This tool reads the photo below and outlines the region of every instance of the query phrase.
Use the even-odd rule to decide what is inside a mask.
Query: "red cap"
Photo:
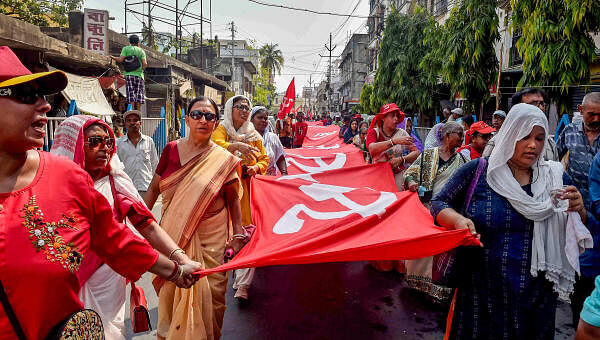
[[[479,121],[474,123],[470,126],[469,132],[470,130],[471,134],[476,131],[480,134],[489,134],[496,131],[496,129],[490,126],[484,122],[483,121]]]
[[[353,118],[354,119],[362,119],[362,116],[360,114],[356,114]]]
[[[34,81],[38,83],[40,93],[45,94],[51,94],[56,93],[62,90],[66,87],[68,81],[66,75],[61,71],[52,71],[48,72],[32,73],[23,65],[19,59],[9,47],[5,46],[0,46],[0,87],[8,87],[30,82]]]
[[[375,116],[371,122],[370,129],[377,127],[380,121],[384,120],[383,119],[388,113],[397,112],[399,116],[399,120],[398,123],[402,122],[404,120],[405,114],[399,109],[395,103],[390,103],[382,106],[379,113]]]

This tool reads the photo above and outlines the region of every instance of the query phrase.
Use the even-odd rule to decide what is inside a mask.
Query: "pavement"
[[[230,280],[226,298],[227,304],[221,340],[294,339],[320,340],[325,339],[406,339],[442,340],[444,334],[446,309],[431,302],[423,295],[406,287],[402,275],[394,272],[383,273],[376,271],[365,262],[345,262],[299,265],[277,266],[258,268],[252,285],[249,291],[249,302],[240,305],[234,298]],[[573,339],[574,335],[569,305],[559,302],[556,319],[556,340]],[[157,299],[151,284],[151,274],[145,274],[137,284],[145,289],[153,327],[157,325]],[[142,340],[156,339],[156,330],[134,335],[131,330],[131,322],[126,312],[127,339]],[[160,216],[160,201],[153,211],[156,216]],[[128,303],[125,310],[129,311]]]

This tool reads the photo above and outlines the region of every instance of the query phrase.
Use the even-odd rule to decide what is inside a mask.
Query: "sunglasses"
[[[113,148],[115,144],[115,139],[108,137],[92,136],[87,138],[86,144],[91,148],[95,148],[99,146],[100,144],[105,145],[108,149],[112,149]]]
[[[235,108],[241,111],[245,111],[248,112],[250,111],[250,107],[249,106],[241,105],[236,105],[232,107]]]
[[[34,87],[30,85],[25,84],[25,85],[10,87],[0,88],[0,97],[11,97],[16,99],[20,102],[24,104],[35,104],[40,97],[45,101],[45,96],[41,94],[39,90]]]
[[[191,118],[195,120],[199,120],[203,117],[208,121],[214,121],[216,118],[216,114],[215,114],[211,112],[206,112],[198,110],[192,110],[194,111],[189,112],[188,116]]]
[[[546,107],[546,103],[543,101],[532,101],[526,104],[528,104],[533,105],[539,107]]]

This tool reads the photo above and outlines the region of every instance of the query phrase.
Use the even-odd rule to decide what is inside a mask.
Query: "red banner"
[[[345,144],[343,142],[328,146],[305,147],[294,149],[286,149],[286,159],[288,174],[292,175],[304,173],[314,173],[344,168],[363,165],[365,164],[362,151],[353,145]]]
[[[344,144],[343,139],[339,138],[340,127],[336,125],[330,125],[328,126],[312,126],[308,131],[303,143],[303,147],[310,146],[326,146],[338,144]]]
[[[278,114],[278,119],[283,119],[290,113],[293,108],[295,104],[295,88],[294,79],[296,78],[293,78],[290,83],[288,87],[285,95],[282,100]]]
[[[379,164],[333,170],[321,173],[292,175],[283,177],[257,176],[251,180],[251,206],[252,218],[258,229],[251,240],[234,259],[226,264],[199,272],[203,275],[240,268],[274,265],[350,261],[415,259],[434,255],[462,245],[475,245],[479,242],[466,230],[456,230],[448,231],[434,225],[432,217],[413,192],[397,192],[392,171],[388,164]]]

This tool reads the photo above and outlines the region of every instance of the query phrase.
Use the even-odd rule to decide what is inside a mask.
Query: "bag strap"
[[[25,334],[19,322],[13,309],[12,308],[5,291],[0,280],[0,300],[2,304],[6,314],[19,340],[26,340]]]
[[[478,182],[481,175],[482,174],[487,162],[485,158],[481,157],[479,159],[477,167],[476,172],[468,189],[467,194],[465,198],[465,203],[463,207],[463,213],[467,211],[469,206],[476,186]]]

